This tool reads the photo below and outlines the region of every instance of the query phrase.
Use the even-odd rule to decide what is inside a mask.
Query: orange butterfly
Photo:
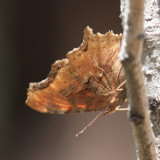
[[[107,114],[113,111],[125,101],[126,97],[126,92],[124,76],[121,65],[118,59],[118,54],[120,50],[122,35],[116,35],[111,31],[110,31],[103,35],[99,33],[93,34],[92,30],[88,26],[84,31],[84,37],[83,42],[79,48],[75,49],[67,54],[66,59],[58,60],[52,65],[51,70],[47,78],[39,83],[31,83],[28,90],[26,104],[32,108],[38,111],[48,113],[59,114],[81,112],[96,111],[105,109]]]

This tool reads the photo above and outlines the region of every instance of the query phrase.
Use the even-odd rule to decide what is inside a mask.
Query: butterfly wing
[[[82,84],[72,77],[69,70],[69,64],[67,59],[64,59],[60,61],[56,61],[52,66],[52,67],[51,71],[49,75],[46,79],[39,83],[30,83],[30,86],[27,93],[28,97],[26,101],[26,104],[32,108],[38,111],[48,113],[56,113],[60,114],[72,112],[78,112],[91,111],[100,110],[104,108],[105,108],[106,102],[98,97],[97,96],[97,95],[90,90],[86,85]]]
[[[105,97],[110,92],[120,85],[124,80],[124,78],[118,79],[119,77],[117,76],[124,77],[121,69],[121,65],[118,59],[118,54],[120,50],[122,35],[115,35],[112,31],[108,32],[104,35],[100,34],[101,33],[93,34],[91,29],[88,26],[84,31],[84,37],[82,45],[77,49],[75,49],[67,54],[67,57],[69,61],[70,69],[70,70],[72,74],[79,82],[84,83],[88,83],[88,86],[97,92],[98,95],[101,96]]]
[[[79,49],[75,49],[67,54],[67,59],[60,60],[55,62],[52,66],[51,71],[49,75],[46,79],[39,83],[31,83],[27,93],[28,97],[26,103],[32,108],[41,112],[56,113],[60,114],[72,112],[95,111],[100,110],[105,108],[109,111],[112,110],[123,103],[125,99],[126,95],[125,86],[122,86],[122,92],[116,92],[116,88],[124,81],[124,78],[121,65],[118,59],[118,55],[120,48],[121,40],[122,36],[115,35],[111,32],[108,32],[104,35],[99,34],[94,35],[89,27],[87,27],[84,32],[84,39],[82,44]]]

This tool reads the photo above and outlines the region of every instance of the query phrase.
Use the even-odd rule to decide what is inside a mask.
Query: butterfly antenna
[[[99,118],[102,113],[104,113],[104,111],[100,112],[89,124],[85,127],[84,128],[84,129],[80,131],[80,132],[76,134],[76,138],[77,137],[81,134],[88,128]]]

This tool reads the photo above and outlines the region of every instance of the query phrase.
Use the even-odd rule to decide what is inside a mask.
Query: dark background
[[[5,0],[1,0],[0,5],[0,69],[1,73],[0,82],[0,153],[1,160],[91,160],[135,160],[134,144],[131,129],[126,112],[118,112],[114,114],[103,116],[90,128],[78,138],[75,137],[75,134],[88,124],[98,113],[92,113],[57,115],[42,114],[31,109],[25,105],[26,96],[26,92],[29,82],[35,82],[40,81],[46,77],[50,70],[50,66],[55,60],[64,58],[67,52],[78,46],[82,43],[84,28],[88,25],[93,28],[94,33],[99,32],[104,33],[109,30],[113,30],[116,34],[122,32],[121,21],[119,17],[120,11],[120,6],[119,1],[113,0],[94,0],[90,1],[82,0],[81,1],[69,0],[56,1],[52,0],[35,0],[31,1],[27,0],[17,0],[11,1]]]

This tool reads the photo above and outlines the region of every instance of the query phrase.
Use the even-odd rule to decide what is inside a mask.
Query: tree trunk
[[[156,148],[158,152],[158,156],[160,160],[160,1],[154,0],[146,0],[145,7],[145,12],[144,17],[145,15],[144,26],[144,31],[145,35],[143,51],[143,59],[142,57],[143,65],[143,69],[145,77],[145,83],[147,92],[147,96],[149,100],[149,104],[151,120],[153,125],[153,129],[156,139]]]
[[[145,4],[144,17],[144,38],[143,51],[142,60],[144,76],[145,84],[149,106],[150,113],[152,126],[155,137],[156,145],[156,151],[157,149],[159,160],[160,158],[160,1],[154,0],[146,0]],[[125,22],[124,20],[126,15],[127,1],[129,0],[121,0],[121,11],[122,25],[124,28]]]

